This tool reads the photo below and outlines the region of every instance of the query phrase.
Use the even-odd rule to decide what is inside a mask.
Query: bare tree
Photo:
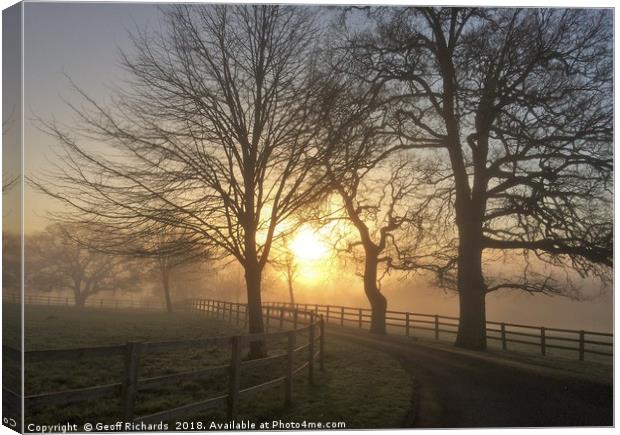
[[[122,63],[130,78],[108,104],[95,101],[78,88],[85,107],[73,106],[81,127],[78,131],[47,121],[44,127],[63,144],[63,163],[52,177],[36,182],[40,188],[69,205],[77,219],[122,226],[143,226],[153,222],[192,233],[192,237],[220,252],[233,256],[244,267],[249,311],[249,331],[256,334],[263,331],[261,308],[261,277],[280,224],[318,195],[321,177],[315,174],[311,147],[315,126],[309,121],[307,104],[315,84],[309,79],[319,30],[309,9],[302,7],[245,5],[178,5],[162,9],[164,20],[161,32],[138,32],[133,35],[134,45],[132,53],[122,53]],[[105,143],[113,151],[97,153],[87,142]],[[264,355],[264,343],[254,342],[251,349],[253,355]]]
[[[83,222],[75,226],[89,229],[73,235],[74,241],[87,249],[113,255],[149,260],[152,265],[161,285],[164,302],[168,313],[174,312],[171,294],[171,278],[173,273],[184,266],[195,265],[203,261],[213,259],[208,245],[204,244],[202,240],[196,239],[195,235],[185,230],[152,222],[138,227],[128,227],[119,223],[109,224],[95,224]]]
[[[75,232],[80,230],[70,225],[55,224],[48,227],[43,233],[30,236],[27,241],[29,254],[27,267],[26,284],[36,290],[46,292],[69,289],[74,295],[75,306],[83,307],[89,297],[104,292],[138,291],[139,269],[126,258],[104,254],[87,249],[76,243],[73,237]]]
[[[370,80],[385,79],[401,117],[394,133],[413,148],[445,150],[445,177],[437,180],[437,200],[445,206],[440,209],[456,223],[454,251],[442,267],[436,267],[445,283],[453,283],[460,294],[460,322],[456,345],[474,349],[486,349],[485,294],[505,288],[566,295],[566,283],[549,273],[534,273],[536,264],[548,265],[607,280],[613,264],[611,194],[613,175],[612,146],[612,27],[610,10],[542,9],[399,8],[390,10],[374,9],[369,14],[372,29],[351,35],[348,46],[360,68],[367,70]],[[520,278],[506,281],[495,278],[483,270],[484,261],[492,259],[494,251],[522,255],[524,267]]]
[[[337,239],[335,249],[352,255],[363,267],[362,276],[364,289],[372,310],[370,331],[381,334],[386,332],[386,320],[387,300],[381,292],[381,280],[392,269],[401,268],[400,259],[403,251],[412,254],[421,242],[424,205],[416,196],[420,168],[407,155],[408,146],[389,133],[393,115],[389,102],[384,94],[384,81],[377,80],[368,84],[358,79],[365,74],[349,62],[347,52],[329,67],[329,71],[321,79],[329,83],[320,102],[316,105],[320,113],[322,129],[321,144],[321,162],[329,180],[331,189],[338,199],[328,198],[327,209],[319,219],[324,223],[335,220],[349,223]]]
[[[298,262],[293,251],[291,250],[289,237],[286,236],[281,238],[280,242],[281,246],[274,249],[276,253],[270,261],[271,266],[276,270],[281,273],[286,280],[289,294],[289,298],[291,306],[294,307],[295,303],[294,290],[294,283],[298,276],[299,266]]]
[[[2,238],[3,253],[2,268],[2,287],[5,292],[10,292],[21,293],[22,283],[21,277],[22,263],[21,253],[22,251],[22,244],[21,235],[8,231],[3,231]]]

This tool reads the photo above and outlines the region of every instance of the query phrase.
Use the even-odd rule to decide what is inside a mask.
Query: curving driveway
[[[326,333],[383,351],[399,359],[415,380],[415,395],[411,418],[405,425],[423,428],[513,427],[568,426],[613,426],[613,386],[564,371],[529,364],[513,363],[479,353],[453,350],[416,342],[399,336],[375,336],[366,332],[330,327]]]

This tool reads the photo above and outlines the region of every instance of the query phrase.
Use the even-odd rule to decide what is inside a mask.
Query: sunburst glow
[[[321,260],[327,257],[329,249],[325,242],[321,240],[321,238],[319,234],[308,227],[303,227],[297,232],[290,245],[290,249],[298,260],[302,262],[312,262]]]

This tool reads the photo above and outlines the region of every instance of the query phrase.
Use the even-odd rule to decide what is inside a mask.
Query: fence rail
[[[486,338],[500,343],[503,350],[508,350],[510,343],[524,345],[539,349],[541,355],[546,356],[548,349],[559,349],[573,352],[581,361],[585,360],[586,354],[590,354],[613,357],[613,334],[601,332],[555,328],[491,321],[487,321]],[[439,340],[442,334],[456,335],[459,323],[459,318],[455,317],[414,312],[386,311],[386,325],[393,328],[407,336],[414,336],[416,331],[430,331],[435,339]],[[318,315],[323,315],[326,323],[344,326],[351,326],[364,329],[366,325],[370,325],[371,310],[366,308],[317,304],[294,304],[279,302],[266,302],[264,306],[273,308],[286,307],[292,307],[311,311]]]
[[[131,308],[160,311],[165,310],[165,306],[162,302],[152,301],[143,301],[130,299],[104,298],[87,298],[83,306],[90,308],[117,309],[124,309]],[[15,293],[3,293],[2,298],[4,302],[17,304],[21,301],[28,305],[59,306],[76,306],[74,297],[70,296],[59,296],[35,294],[28,294],[22,295]]]
[[[23,400],[29,409],[51,405],[60,405],[108,397],[121,397],[124,418],[128,421],[156,422],[203,411],[226,403],[228,418],[233,419],[237,416],[240,395],[263,390],[281,384],[285,385],[285,404],[291,404],[293,396],[293,377],[307,368],[309,382],[314,383],[314,361],[318,359],[320,369],[324,370],[324,322],[322,316],[309,311],[284,307],[276,309],[269,307],[266,312],[277,312],[277,317],[280,321],[277,331],[262,333],[186,340],[151,342],[129,342],[124,345],[81,348],[26,351],[24,357],[26,362],[73,361],[86,358],[119,357],[124,358],[123,382],[27,396]],[[137,392],[183,381],[205,378],[215,374],[228,374],[229,382],[227,394],[148,415],[135,417],[134,412]],[[139,378],[140,357],[150,352],[158,352],[208,346],[230,346],[230,363],[195,370],[148,378]],[[192,300],[189,304],[190,310],[199,314],[209,315],[225,320],[247,324],[247,310],[245,305],[220,301],[204,300]],[[279,359],[286,361],[286,374],[263,383],[240,389],[240,378],[242,371],[253,369]],[[250,343],[263,340],[268,342],[283,338],[287,339],[287,352],[256,359],[242,361],[243,348]],[[21,359],[21,352],[3,345],[3,350],[8,358]],[[305,350],[307,354],[304,363],[298,367],[294,366],[295,356]],[[308,332],[307,342],[296,347],[297,338]],[[284,329],[285,321],[293,325],[292,329]]]

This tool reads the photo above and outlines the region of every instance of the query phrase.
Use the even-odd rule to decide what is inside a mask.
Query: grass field
[[[379,352],[331,338],[326,338],[325,372],[316,371],[316,386],[308,386],[305,374],[299,374],[294,383],[294,401],[291,407],[284,407],[282,387],[241,396],[239,419],[245,419],[257,422],[277,420],[296,422],[345,422],[347,428],[393,428],[406,426],[410,420],[413,392],[412,380],[396,360]],[[241,329],[224,322],[191,313],[168,314],[133,310],[120,311],[58,307],[26,306],[26,350],[30,350],[122,344],[128,341],[153,341],[195,338],[242,333]],[[30,363],[26,368],[25,390],[28,395],[120,382],[123,371],[123,361],[118,357],[69,361]],[[203,381],[184,382],[178,385],[139,392],[136,404],[136,415],[145,415],[227,393],[227,376],[217,376]],[[143,355],[141,359],[140,377],[158,376],[227,363],[230,349],[220,347]],[[99,400],[27,411],[27,422],[41,424],[99,422],[111,423],[120,419],[120,401],[116,399]],[[284,375],[284,361],[275,361],[272,365],[242,374],[241,388]],[[220,409],[189,417],[183,421],[226,421],[225,410]],[[270,345],[269,351],[276,354],[284,346],[281,342]]]

